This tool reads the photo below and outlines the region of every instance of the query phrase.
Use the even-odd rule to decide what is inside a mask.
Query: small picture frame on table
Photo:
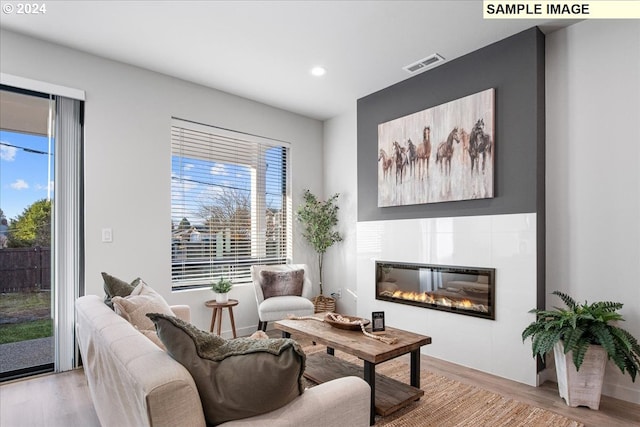
[[[377,312],[372,312],[372,332],[384,332],[385,330],[385,316],[384,311],[379,311]]]

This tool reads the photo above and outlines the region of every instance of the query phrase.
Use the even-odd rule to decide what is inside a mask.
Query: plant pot
[[[554,347],[554,356],[560,397],[565,399],[567,405],[571,407],[586,406],[594,410],[598,410],[600,401],[602,386],[607,358],[606,350],[601,345],[590,345],[584,357],[584,359],[579,371],[577,370],[573,361],[573,356],[572,351],[564,355],[564,346],[562,342],[557,342]]]
[[[323,312],[335,312],[336,306],[336,299],[329,297],[325,297],[323,294],[318,296],[314,297],[312,301],[314,305],[314,313]]]
[[[216,296],[216,302],[220,303],[224,303],[228,302],[229,298],[229,294],[227,293],[217,293]]]

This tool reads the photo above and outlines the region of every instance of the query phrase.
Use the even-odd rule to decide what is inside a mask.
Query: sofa
[[[103,427],[116,426],[188,426],[193,427],[206,426],[202,404],[194,380],[184,367],[107,306],[99,296],[89,295],[76,299],[77,320],[76,325],[77,339],[90,392],[98,417]],[[271,412],[248,418],[224,422],[222,426],[294,426],[319,427],[342,426],[369,426],[370,386],[360,377],[344,377],[308,389],[286,405]],[[175,316],[187,321],[191,320],[189,306],[171,306]]]

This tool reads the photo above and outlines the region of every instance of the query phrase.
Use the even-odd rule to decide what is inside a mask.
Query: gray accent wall
[[[357,104],[358,221],[507,214],[539,212],[544,222],[544,145],[545,141],[544,76],[544,36],[537,27],[525,31],[454,60],[360,99]],[[377,204],[378,142],[376,129],[379,124],[488,89],[495,88],[495,121],[494,198],[451,202],[379,208]]]

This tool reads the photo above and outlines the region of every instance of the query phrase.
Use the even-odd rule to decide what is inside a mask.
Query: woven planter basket
[[[320,295],[313,298],[313,302],[315,310],[315,313],[322,312],[335,312],[336,306],[336,299],[331,297],[327,297]]]

